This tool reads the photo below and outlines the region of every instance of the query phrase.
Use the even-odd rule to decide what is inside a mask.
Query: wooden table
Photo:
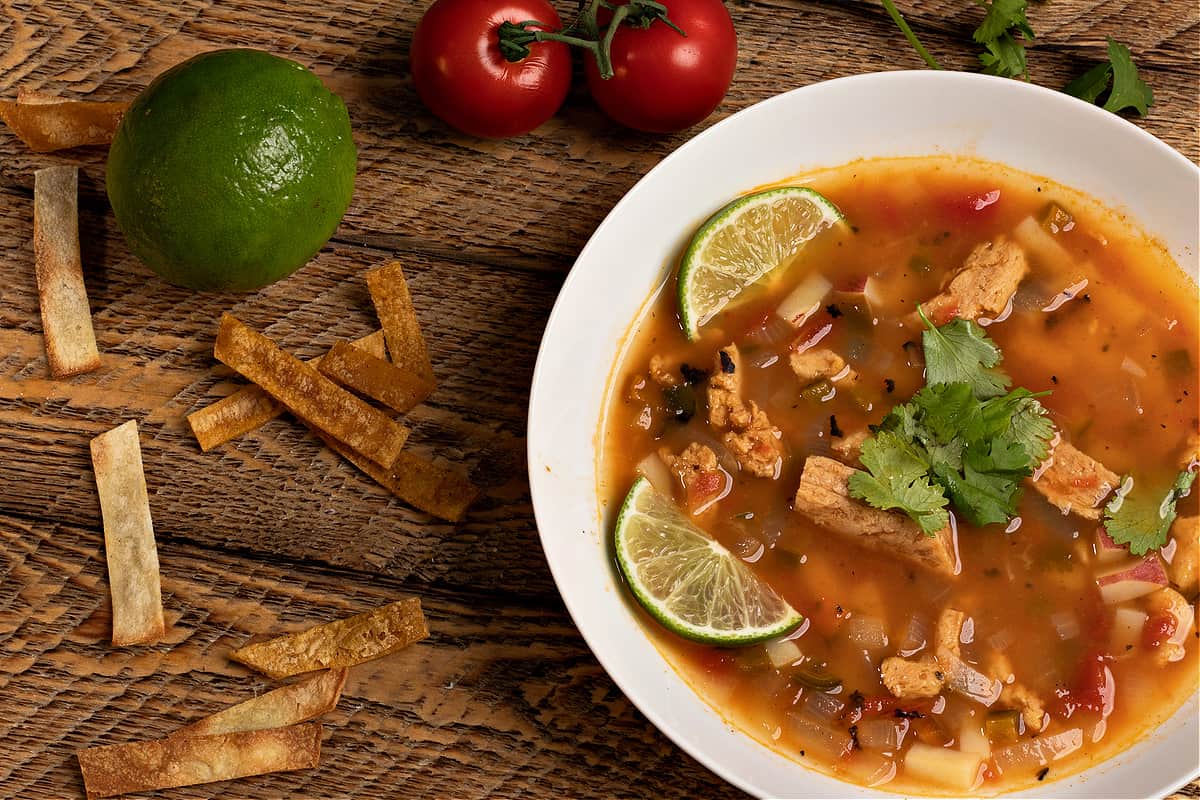
[[[162,283],[129,255],[105,200],[103,148],[36,156],[0,133],[0,797],[82,797],[75,749],[155,736],[273,685],[228,660],[229,651],[256,635],[294,630],[415,593],[423,599],[433,636],[397,655],[353,669],[341,705],[326,720],[327,739],[320,769],[168,792],[171,797],[740,797],[655,730],[619,692],[591,655],[565,612],[543,559],[532,515],[523,457],[527,391],[541,331],[564,275],[594,228],[629,186],[693,133],[654,137],[621,130],[594,109],[578,83],[562,112],[534,134],[496,143],[457,135],[422,109],[409,82],[409,37],[425,3],[338,0],[202,2],[52,0],[0,5],[0,97],[26,86],[78,98],[129,99],[162,70],[198,52],[231,45],[262,48],[306,63],[346,100],[361,152],[354,202],[334,239],[296,276],[255,294],[197,294]],[[286,417],[209,454],[200,453],[183,416],[233,389],[239,380],[211,357],[217,318],[228,309],[304,357],[375,327],[362,272],[394,256],[406,265],[441,385],[431,402],[414,413],[413,448],[467,464],[486,494],[462,525],[441,524],[395,500]],[[1101,56],[1108,33],[1129,44],[1158,101],[1141,125],[1196,161],[1200,28],[1194,1],[1062,0],[1030,10],[1038,38],[1030,53],[1034,81],[1057,88]],[[764,0],[730,6],[741,39],[738,71],[727,100],[707,124],[787,88],[860,72],[923,66],[877,3]],[[100,517],[88,452],[88,439],[131,417],[139,420],[170,626],[167,642],[150,647],[112,648]],[[32,171],[59,162],[81,164],[81,224],[87,281],[104,366],[99,372],[64,381],[48,380],[32,265]],[[982,14],[972,3],[900,0],[918,34],[948,68],[975,69],[970,34]]]

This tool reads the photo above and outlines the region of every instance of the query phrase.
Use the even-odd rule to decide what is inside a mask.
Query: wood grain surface
[[[83,797],[75,749],[165,735],[184,724],[274,685],[227,659],[239,645],[417,594],[428,613],[431,638],[381,661],[352,668],[341,704],[326,720],[327,739],[320,769],[164,792],[169,797],[741,797],[655,730],[608,680],[565,613],[538,545],[523,462],[527,392],[541,331],[564,275],[593,229],[632,183],[700,128],[671,137],[623,131],[592,107],[579,80],[560,114],[533,134],[496,143],[453,133],[421,107],[409,82],[406,51],[425,1],[95,0],[0,1],[0,98],[25,88],[96,100],[128,100],[161,71],[198,52],[229,46],[255,46],[298,60],[315,70],[347,102],[359,147],[359,177],[352,206],[333,240],[297,275],[254,294],[199,294],[166,285],[129,255],[105,200],[103,148],[37,156],[0,130],[0,798]],[[439,390],[411,416],[413,450],[466,465],[485,494],[460,525],[441,523],[403,505],[344,462],[288,416],[204,455],[189,433],[183,416],[242,385],[211,357],[217,319],[227,310],[303,358],[377,327],[362,274],[393,256],[403,262],[428,338]],[[1157,101],[1141,125],[1195,161],[1200,155],[1200,9],[1190,0],[1060,0],[1030,9],[1038,37],[1029,55],[1034,82],[1057,88],[1102,57],[1107,34],[1128,43]],[[819,80],[863,72],[923,66],[877,3],[764,0],[729,6],[740,36],[738,69],[730,95],[706,125],[772,94]],[[88,439],[130,418],[138,419],[162,571],[167,640],[149,647],[113,648],[99,509],[88,453]],[[48,379],[32,264],[33,170],[55,164],[79,164],[82,254],[102,365],[97,372],[59,381]],[[913,29],[948,68],[975,69],[970,34],[983,13],[974,3],[900,0]]]

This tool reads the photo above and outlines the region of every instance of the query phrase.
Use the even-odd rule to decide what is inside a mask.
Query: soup
[[[601,496],[608,507],[617,507],[640,475],[805,618],[796,628],[763,642],[734,648],[700,643],[670,633],[646,613],[646,629],[685,678],[717,710],[755,738],[796,760],[854,783],[928,794],[995,793],[1060,778],[1115,754],[1168,716],[1197,688],[1199,640],[1195,622],[1199,492],[1185,489],[1197,467],[1197,290],[1159,245],[1076,191],[1001,166],[957,158],[863,161],[793,180],[827,196],[846,216],[704,323],[690,342],[680,324],[674,275],[647,304],[613,376],[602,433]],[[1039,425],[1040,434],[1026,438],[1032,474],[1004,470],[1003,436],[981,444],[957,431],[932,444],[926,429],[967,424],[964,408],[1035,410],[1003,419],[1010,438]],[[925,463],[947,458],[954,468],[933,467],[912,486],[887,472],[914,445]],[[961,370],[963,381],[940,380],[966,350],[985,354],[990,346],[1003,355],[998,365]],[[915,511],[923,480],[946,502]],[[977,385],[1000,369],[1011,379],[991,389]],[[1136,518],[1135,501],[1159,514]]]

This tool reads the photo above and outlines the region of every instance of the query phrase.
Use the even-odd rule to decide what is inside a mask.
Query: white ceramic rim
[[[688,233],[710,212],[740,192],[806,170],[845,163],[857,156],[780,164],[772,175],[748,167],[736,188],[709,189],[685,163],[726,154],[722,142],[763,134],[771,117],[791,120],[809,106],[834,114],[870,106],[869,115],[929,126],[962,112],[958,127],[938,128],[936,140],[925,130],[924,146],[896,146],[878,146],[879,131],[857,131],[823,150],[854,152],[860,157],[961,154],[1002,162],[1086,192],[1110,207],[1126,210],[1147,232],[1160,238],[1184,270],[1196,279],[1200,212],[1200,168],[1162,142],[1124,119],[1055,91],[1017,81],[959,72],[903,71],[852,76],[806,86],[765,100],[712,126],[674,151],[630,189],[596,230],[565,281],[545,330],[533,376],[528,423],[528,464],[533,505],[545,556],[569,613],[598,660],[622,691],[661,732],[723,779],[756,796],[896,796],[840,781],[786,758],[733,728],[691,690],[657,652],[628,606],[611,564],[596,489],[598,429],[608,394],[609,371],[623,352],[626,331],[638,312],[616,320],[600,299],[610,288],[598,272],[607,266],[600,257],[614,255],[613,240],[636,241],[650,229],[628,220],[638,207],[652,201],[656,185],[675,180],[683,192],[713,193],[708,210],[679,228],[662,261],[631,289],[639,294],[638,309],[661,279],[666,261],[677,254]],[[1010,796],[1098,797],[1103,796],[1166,796],[1185,784],[1200,770],[1194,745],[1200,735],[1198,692],[1156,730],[1114,758],[1075,775]],[[992,117],[971,117],[969,108],[992,100],[1026,111],[1029,126],[1051,121],[1058,127],[1046,135],[1065,138],[1042,154],[1044,140],[1027,151],[1007,152],[997,136],[1017,123]],[[1090,158],[1099,160],[1093,171],[1134,168],[1120,158],[1136,158],[1139,175],[1162,189],[1158,192],[1115,180],[1084,181],[1059,178]],[[598,397],[586,396],[598,373],[604,376]],[[1096,131],[1112,150],[1090,145]],[[1100,776],[1116,778],[1112,785],[1096,786]],[[1060,170],[1052,158],[1062,158],[1070,167]],[[1123,185],[1123,191],[1105,191],[1107,184]]]

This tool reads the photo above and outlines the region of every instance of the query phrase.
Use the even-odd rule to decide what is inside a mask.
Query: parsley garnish
[[[909,402],[896,406],[863,445],[861,459],[868,472],[858,471],[849,480],[850,495],[881,509],[902,509],[927,533],[931,534],[948,524],[947,502],[975,526],[1006,522],[1015,511],[1020,495],[1020,484],[1046,456],[1054,429],[1036,395],[1023,388],[1006,391],[1011,379],[996,367],[1003,356],[982,328],[970,321],[956,320],[937,329],[922,315],[928,329],[924,335],[927,384]]]
[[[1097,65],[1066,86],[1062,91],[1091,103],[1096,103],[1101,94],[1109,87],[1110,76],[1112,81],[1112,89],[1102,107],[1114,113],[1131,107],[1141,116],[1145,116],[1149,107],[1154,101],[1152,89],[1140,78],[1127,47],[1108,37],[1108,60]]]
[[[1116,544],[1128,544],[1131,553],[1140,556],[1165,544],[1171,527],[1176,517],[1176,504],[1179,499],[1188,495],[1192,484],[1196,477],[1196,472],[1185,470],[1178,475],[1174,483],[1163,495],[1149,492],[1132,493],[1133,480],[1128,478],[1105,508],[1104,523],[1105,530]]]

